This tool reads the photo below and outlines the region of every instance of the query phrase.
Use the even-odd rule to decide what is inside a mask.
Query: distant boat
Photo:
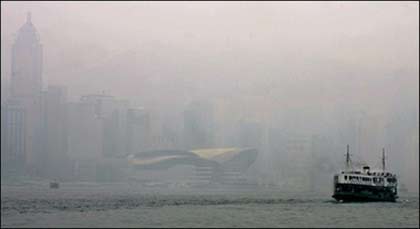
[[[59,187],[59,182],[55,181],[51,182],[50,183],[50,188],[53,189],[58,189]]]
[[[382,163],[382,170],[370,170],[370,166],[363,166],[361,170],[350,169],[350,162],[349,147],[347,144],[346,165],[346,170],[338,174],[334,175],[334,193],[332,197],[338,201],[348,202],[353,201],[388,201],[395,202],[398,197],[397,192],[398,183],[396,175],[385,170],[385,153],[383,148]]]

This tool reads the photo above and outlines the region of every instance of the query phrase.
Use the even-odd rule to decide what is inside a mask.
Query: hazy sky
[[[289,104],[306,104],[311,101],[318,106],[336,106],[345,100],[343,105],[356,104],[384,112],[383,99],[392,99],[396,93],[410,93],[411,98],[418,93],[418,80],[419,6],[417,2],[208,2],[1,2],[2,79],[10,76],[10,47],[14,34],[24,22],[28,11],[32,11],[32,20],[39,32],[44,48],[44,84],[67,84],[71,95],[75,98],[81,94],[105,91],[114,95],[129,99],[139,105],[145,105],[162,103],[176,106],[184,104],[194,98],[209,97],[234,97],[249,101],[255,100],[258,106],[264,101],[268,107],[280,102],[285,106]]]

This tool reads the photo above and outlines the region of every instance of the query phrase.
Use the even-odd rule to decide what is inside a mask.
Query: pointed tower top
[[[27,12],[27,23],[31,23],[31,12],[29,12],[31,11]]]

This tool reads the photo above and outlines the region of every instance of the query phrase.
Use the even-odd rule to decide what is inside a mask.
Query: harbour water
[[[196,189],[178,188],[168,189],[148,188],[131,185],[112,184],[108,185],[87,184],[62,184],[59,189],[49,189],[48,185],[36,184],[29,184],[17,186],[1,186],[1,227],[8,227],[388,227],[392,228],[401,227],[419,228],[419,194],[402,194],[396,203],[379,202],[375,203],[337,203],[328,193],[322,194],[291,192],[283,192],[275,188],[218,188]]]

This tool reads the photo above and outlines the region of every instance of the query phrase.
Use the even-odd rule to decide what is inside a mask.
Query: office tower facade
[[[65,178],[68,173],[69,175],[69,168],[67,151],[68,147],[68,137],[67,102],[67,90],[65,87],[57,86],[49,86],[47,90],[43,94],[42,104],[43,110],[42,116],[43,118],[43,148],[43,152],[45,152],[43,161],[47,163],[44,167],[43,175],[47,177],[56,178]]]
[[[184,112],[184,144],[187,149],[214,147],[214,116],[213,107],[211,103],[203,101],[197,101],[188,105],[187,109]]]
[[[2,175],[15,175],[22,174],[24,169],[25,163],[25,116],[24,107],[17,101],[10,100],[6,104],[1,105],[1,171]]]
[[[127,139],[126,137],[127,145],[127,151],[132,154],[139,153],[143,151],[149,150],[150,146],[149,143],[151,139],[150,132],[150,118],[148,113],[142,108],[129,108],[127,115]]]

